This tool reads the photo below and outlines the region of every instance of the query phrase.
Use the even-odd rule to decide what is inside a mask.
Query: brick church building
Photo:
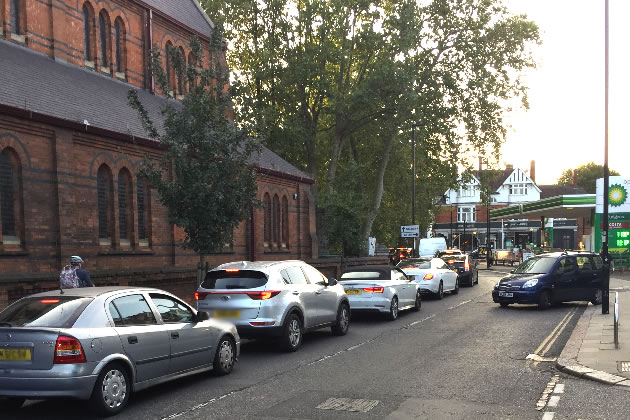
[[[0,309],[21,295],[55,287],[59,271],[72,254],[82,256],[96,284],[141,284],[173,289],[176,284],[186,284],[186,294],[199,257],[177,246],[183,231],[168,222],[167,212],[146,182],[135,175],[145,154],[159,159],[160,147],[146,137],[136,112],[127,105],[127,92],[134,87],[155,122],[161,119],[160,110],[168,100],[156,90],[149,63],[151,45],[159,47],[163,58],[169,45],[175,46],[188,57],[190,37],[198,36],[204,45],[204,61],[209,55],[207,44],[214,25],[195,0],[0,0],[0,245]],[[233,260],[316,259],[318,254],[315,226],[315,205],[310,191],[315,180],[265,148],[250,161],[257,172],[258,198],[265,205],[252,211],[234,232],[233,241],[222,252],[206,257],[211,265]],[[170,83],[176,99],[185,96],[185,85]],[[225,65],[224,52],[217,59]],[[173,73],[165,59],[166,71]]]

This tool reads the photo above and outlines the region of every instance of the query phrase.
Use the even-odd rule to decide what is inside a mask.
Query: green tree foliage
[[[376,234],[378,240],[389,243],[398,236],[400,215],[404,215],[403,224],[410,224],[411,153],[409,140],[412,124],[422,124],[417,130],[416,195],[417,221],[428,227],[443,192],[456,183],[458,167],[469,167],[468,156],[497,154],[506,132],[503,118],[516,98],[527,108],[526,89],[520,81],[521,71],[534,65],[530,50],[539,42],[538,27],[523,16],[512,16],[499,0],[436,0],[429,2],[410,0],[229,0],[201,0],[209,15],[226,28],[226,38],[230,41],[229,62],[235,73],[240,96],[236,106],[243,110],[239,124],[259,135],[269,147],[294,164],[310,172],[317,180],[318,205],[332,202],[325,197],[332,195],[348,200],[347,184],[336,182],[347,170],[359,177],[353,185],[365,206],[361,215],[361,242],[370,234]]]
[[[599,178],[603,178],[604,174],[604,170],[602,165],[599,165],[593,162],[578,166],[574,169],[565,169],[557,182],[558,185],[573,185],[573,172],[576,171],[577,185],[583,188],[588,194],[596,194],[596,180]],[[609,169],[609,175],[616,176],[620,175],[617,171]]]
[[[188,87],[187,95],[180,103],[170,100],[164,102],[162,127],[156,127],[134,89],[128,92],[129,103],[138,113],[148,135],[163,146],[164,152],[160,161],[156,162],[147,157],[138,175],[146,177],[152,187],[157,189],[161,203],[166,207],[171,221],[185,230],[185,240],[181,245],[198,253],[202,259],[203,255],[221,250],[231,240],[234,228],[249,215],[249,211],[256,203],[255,195],[257,188],[254,171],[248,161],[258,146],[253,142],[227,118],[231,109],[231,100],[229,91],[225,89],[228,75],[218,59],[219,54],[211,54],[213,59],[204,68],[201,44],[196,38],[191,43],[193,62],[189,63],[175,47],[167,52],[180,80],[184,79]],[[170,92],[159,50],[154,46],[152,53],[152,68],[162,92]],[[221,42],[217,30],[210,46],[210,51],[216,51]]]

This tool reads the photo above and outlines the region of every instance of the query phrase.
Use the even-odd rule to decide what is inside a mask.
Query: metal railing
[[[619,293],[615,291],[614,313],[614,340],[615,348],[618,349],[619,347],[618,331],[619,329],[619,303],[618,305]]]

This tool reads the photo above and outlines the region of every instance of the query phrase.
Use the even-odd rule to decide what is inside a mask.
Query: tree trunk
[[[342,121],[343,115],[337,112],[336,120],[336,124],[334,140],[333,151],[328,169],[326,184],[326,190],[328,194],[332,194],[334,191],[334,181],[338,164],[343,148],[345,140],[345,128]]]
[[[390,158],[393,145],[393,142],[394,134],[388,136],[386,141],[382,159],[377,174],[374,195],[374,199],[369,210],[360,236],[367,241],[367,239],[371,231],[373,223],[378,213],[384,192],[384,187],[383,183],[384,177]]]

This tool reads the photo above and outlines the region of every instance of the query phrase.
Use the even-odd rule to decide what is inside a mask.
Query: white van
[[[434,238],[428,238],[420,239],[419,244],[418,255],[421,257],[433,257],[437,251],[443,250],[447,249],[446,239],[442,237],[436,237]]]

